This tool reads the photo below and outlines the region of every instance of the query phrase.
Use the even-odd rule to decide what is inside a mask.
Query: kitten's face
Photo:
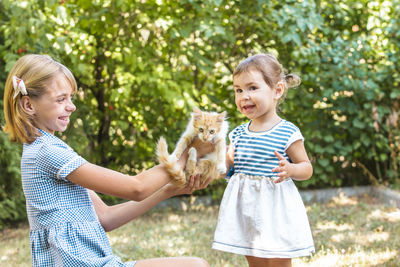
[[[221,127],[225,117],[225,112],[219,114],[217,113],[206,112],[195,109],[193,115],[193,126],[200,140],[204,142],[211,142],[215,136],[217,136],[221,129]]]

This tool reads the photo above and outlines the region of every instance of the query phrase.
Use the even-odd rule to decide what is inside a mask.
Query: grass
[[[306,203],[307,210],[313,233],[316,249],[316,253],[310,257],[298,258],[293,260],[293,266],[398,266],[400,259],[400,210],[393,207],[386,206],[367,196],[355,198],[342,195],[327,203]],[[204,258],[213,266],[217,267],[240,266],[247,266],[245,257],[217,251],[210,249],[218,213],[218,205],[193,205],[185,201],[179,209],[173,208],[156,209],[136,220],[108,234],[114,253],[124,260],[129,260],[156,257],[179,256],[196,256]],[[27,224],[14,229],[10,229],[0,232],[0,266],[31,266],[28,235],[29,231]]]

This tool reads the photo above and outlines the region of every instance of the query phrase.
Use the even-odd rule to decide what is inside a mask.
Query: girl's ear
[[[284,83],[281,81],[280,81],[276,84],[275,89],[275,100],[279,100],[282,96],[284,94],[285,88]]]
[[[30,97],[28,96],[22,96],[21,100],[22,107],[25,111],[27,113],[31,115],[34,115],[35,113],[35,109],[33,105]]]

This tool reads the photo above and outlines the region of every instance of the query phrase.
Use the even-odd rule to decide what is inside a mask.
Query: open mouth
[[[242,106],[242,110],[246,112],[248,112],[254,109],[255,107],[255,105],[244,105],[246,106]]]
[[[63,117],[59,117],[59,121],[60,120],[64,122],[67,123],[69,122],[69,116],[61,116]]]

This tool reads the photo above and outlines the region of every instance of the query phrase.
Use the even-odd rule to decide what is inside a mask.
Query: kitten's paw
[[[226,173],[227,171],[226,165],[224,163],[223,165],[219,165],[217,166],[217,170],[221,173]]]
[[[195,160],[197,157],[197,150],[193,147],[191,147],[188,152],[189,156],[189,158]]]

